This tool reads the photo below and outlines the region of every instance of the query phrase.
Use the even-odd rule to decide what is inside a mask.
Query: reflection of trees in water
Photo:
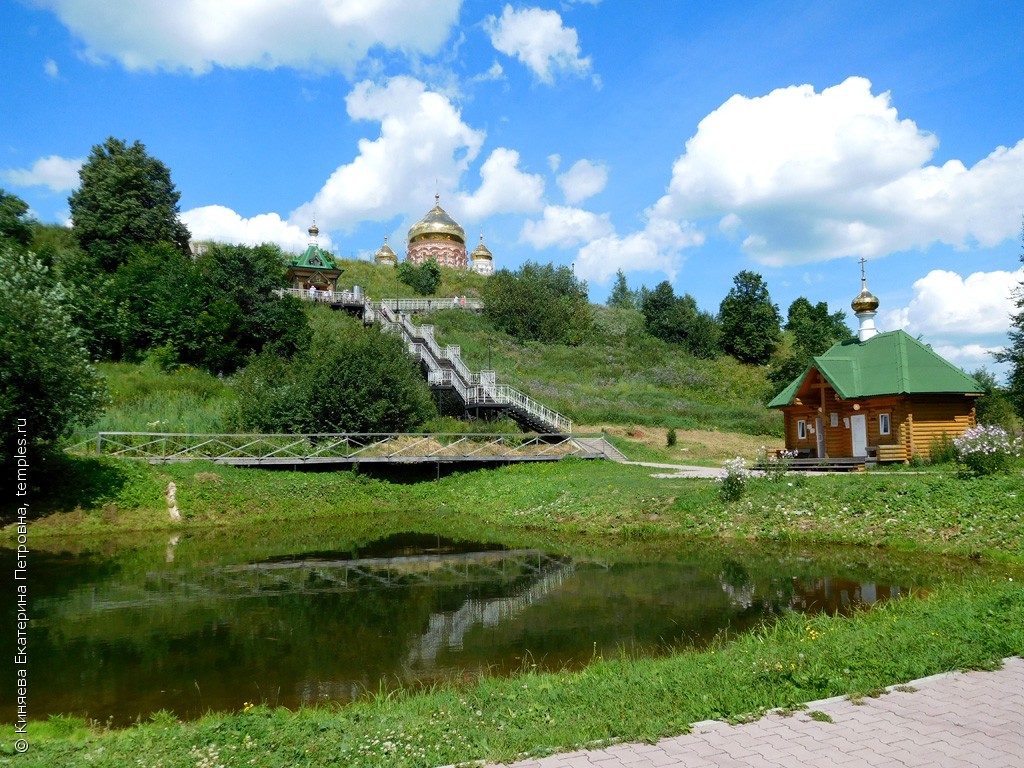
[[[265,700],[290,706],[328,699],[345,701],[384,682],[393,687],[484,668],[498,672],[518,668],[527,653],[549,668],[587,664],[595,648],[606,657],[625,649],[638,653],[704,641],[726,627],[739,631],[785,609],[836,610],[899,595],[899,590],[865,581],[818,576],[826,568],[808,558],[724,557],[703,551],[696,560],[602,564],[547,555],[538,551],[456,551],[430,536],[430,554],[417,554],[415,548],[393,540],[370,554],[320,552],[235,566],[188,568],[170,562],[182,550],[177,541],[163,542],[148,561],[107,558],[48,582],[38,592],[34,639],[35,682],[39,709],[129,718],[165,707],[187,717],[211,708],[237,708],[243,700]]]

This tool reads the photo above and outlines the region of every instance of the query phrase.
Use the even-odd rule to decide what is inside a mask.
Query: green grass
[[[203,371],[186,368],[167,373],[151,363],[136,364],[124,363],[100,363],[97,367],[106,378],[111,397],[111,404],[106,411],[87,431],[123,431],[200,433],[223,432],[226,417],[236,395],[225,381]]]
[[[484,316],[460,310],[443,311],[420,317],[417,321],[436,324],[441,344],[461,344],[463,357],[473,370],[485,369],[489,363],[498,371],[500,383],[510,384],[585,426],[626,425],[739,433],[770,438],[781,435],[781,416],[764,407],[769,391],[763,371],[726,357],[711,361],[697,360],[674,346],[644,335],[637,312],[597,307],[597,331],[591,343],[580,346],[521,344],[494,329]],[[153,364],[104,363],[99,366],[108,381],[113,403],[89,431],[225,432],[234,396],[229,379],[221,379],[191,368],[166,373]],[[307,307],[310,315],[327,324],[341,316],[324,307]],[[687,459],[685,441],[663,458],[677,461]],[[361,269],[379,269],[360,261]]]
[[[782,481],[750,480],[740,501],[726,502],[713,480],[651,478],[649,468],[595,461],[565,460],[555,463],[513,465],[498,469],[455,474],[430,482],[392,483],[354,472],[310,473],[243,469],[200,462],[155,466],[111,460],[65,458],[40,478],[50,495],[33,498],[34,537],[174,528],[166,513],[165,488],[173,479],[186,529],[241,526],[278,521],[306,524],[319,518],[400,515],[428,527],[456,511],[470,528],[493,533],[496,540],[529,532],[567,539],[676,540],[681,536],[708,539],[861,545],[1024,560],[1024,515],[1020,503],[1024,482],[1021,472],[962,480],[954,471],[922,474],[892,473],[787,477]],[[9,527],[0,536],[0,542],[14,535]]]
[[[340,259],[337,266],[344,271],[339,281],[339,287],[348,288],[357,285],[374,300],[382,298],[422,298],[407,285],[398,281],[396,268],[388,266],[379,266],[370,261],[354,259]],[[441,282],[433,297],[452,297],[457,296],[480,297],[486,278],[473,272],[445,267],[441,267]]]
[[[342,708],[328,706],[290,711],[241,700],[235,713],[212,713],[193,723],[175,724],[169,712],[129,729],[111,730],[70,717],[34,723],[29,728],[30,753],[16,758],[20,766],[69,765],[122,766],[144,758],[147,764],[182,765],[268,766],[435,766],[473,760],[506,761],[578,747],[657,738],[687,731],[690,723],[706,719],[745,722],[775,708],[796,709],[805,701],[840,695],[872,695],[885,686],[952,669],[993,669],[1003,657],[1024,653],[1024,592],[1012,581],[976,581],[940,587],[927,597],[896,601],[847,617],[787,615],[771,626],[736,638],[723,637],[703,652],[680,648],[660,659],[596,659],[583,671],[539,674],[527,666],[519,676],[440,685],[429,691],[381,694]],[[13,755],[13,728],[0,729],[0,755]]]
[[[290,711],[239,700],[237,712],[210,714],[196,722],[177,724],[167,711],[124,731],[62,715],[31,723],[29,755],[17,757],[19,765],[85,764],[118,767],[142,755],[152,764],[282,765],[433,766],[471,759],[504,760],[582,745],[655,738],[686,731],[689,723],[712,717],[738,723],[776,707],[795,709],[803,702],[834,695],[867,696],[884,687],[954,668],[991,668],[1000,658],[1024,652],[1024,592],[1020,588],[1024,527],[1019,499],[1024,483],[1021,473],[965,480],[950,472],[841,475],[749,481],[740,502],[725,503],[713,481],[653,479],[645,468],[576,460],[472,472],[414,484],[393,483],[352,472],[322,473],[270,472],[196,463],[155,467],[116,461],[65,458],[49,470],[69,488],[59,500],[33,499],[32,549],[67,551],[99,541],[131,547],[130,530],[185,530],[198,544],[192,556],[201,559],[237,540],[239,558],[264,553],[315,547],[324,527],[342,518],[355,546],[389,531],[417,531],[506,542],[512,546],[560,546],[597,553],[642,548],[653,558],[724,541],[750,547],[751,563],[769,556],[790,558],[794,575],[802,571],[800,544],[830,544],[844,563],[888,561],[888,551],[910,549],[947,556],[935,568],[948,580],[920,599],[899,600],[844,618],[788,616],[751,634],[721,638],[704,650],[670,647],[661,658],[596,659],[583,671],[540,674],[527,665],[518,676],[455,681],[421,692],[381,693],[351,705]],[[167,520],[164,489],[174,479],[185,521],[176,525]],[[1001,578],[973,576],[968,554],[1000,568]],[[0,729],[0,761],[13,750],[13,731]],[[143,556],[118,560],[123,568],[144,567]],[[15,532],[8,526],[0,540],[10,542]]]
[[[596,307],[596,330],[591,342],[577,347],[532,343],[520,344],[497,330],[481,315],[456,311],[435,312],[430,317],[441,343],[461,345],[464,360],[474,370],[488,367],[488,360],[499,375],[499,383],[509,383],[582,425],[640,425],[739,432],[754,435],[778,436],[782,434],[782,416],[764,407],[772,393],[763,368],[745,366],[726,356],[711,361],[694,358],[679,347],[648,336],[642,330],[642,317],[635,311]]]

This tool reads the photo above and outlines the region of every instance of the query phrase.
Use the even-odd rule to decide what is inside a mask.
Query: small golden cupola
[[[851,303],[851,307],[859,321],[858,340],[864,342],[879,333],[874,324],[874,320],[879,304],[879,299],[869,291],[866,284],[865,259],[861,257],[861,290]]]
[[[480,242],[470,255],[473,271],[482,275],[490,275],[494,273],[494,266],[493,255],[484,243],[483,233],[480,236]]]
[[[376,264],[383,265],[396,266],[398,259],[397,255],[388,243],[388,236],[385,235],[383,245],[377,251],[374,258]]]

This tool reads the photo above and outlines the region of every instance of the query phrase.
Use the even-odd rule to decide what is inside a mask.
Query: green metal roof
[[[314,244],[310,244],[302,255],[291,259],[291,265],[294,267],[302,267],[318,269],[336,269],[335,259],[329,252],[325,251]]]
[[[773,399],[768,405],[775,408],[790,405],[811,370],[816,367],[841,399],[848,399],[901,394],[983,393],[981,386],[972,378],[937,354],[929,347],[902,331],[898,330],[879,334],[864,342],[854,340],[835,344],[823,354],[814,358],[806,370]]]

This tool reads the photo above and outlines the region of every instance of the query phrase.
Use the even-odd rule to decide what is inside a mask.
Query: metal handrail
[[[516,407],[560,431],[572,432],[572,420],[545,406],[519,390],[506,385],[482,385],[480,374],[471,372],[452,347],[441,348],[436,342],[433,325],[415,325],[406,317],[402,317],[400,324],[404,336],[409,339],[411,353],[415,344],[422,344],[431,354],[418,357],[428,362],[428,382],[440,386],[451,386],[457,390],[466,405],[495,404]],[[441,367],[439,359],[447,359],[452,365],[454,372]]]
[[[130,432],[105,431],[83,435],[66,449],[73,453],[111,456],[162,463],[198,460],[224,461],[281,462],[369,457],[440,458],[444,459],[557,455],[614,458],[618,453],[601,435],[454,433],[360,433],[260,434],[238,433],[230,434]]]

